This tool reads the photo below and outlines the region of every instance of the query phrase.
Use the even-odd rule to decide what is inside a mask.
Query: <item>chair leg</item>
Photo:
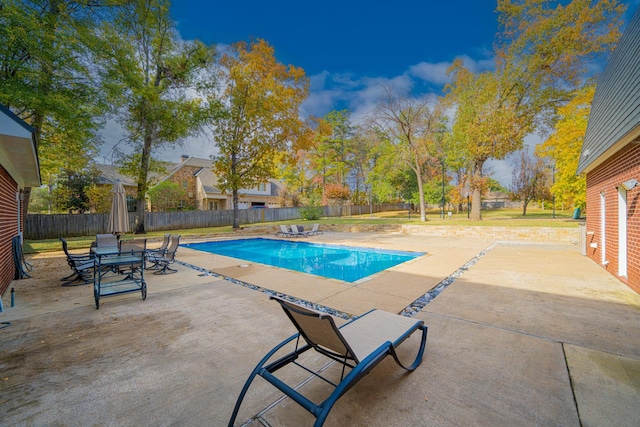
[[[89,284],[93,281],[88,272],[74,272],[72,275],[60,280],[65,280],[75,276],[72,280],[69,280],[61,284],[61,286],[79,286]],[[75,283],[79,281],[82,281],[82,283]]]
[[[229,422],[228,427],[233,427],[235,421],[239,411],[242,402],[251,384],[254,379],[264,368],[264,366],[267,362],[276,352],[289,343],[295,339],[298,338],[298,334],[295,334],[283,341],[268,352],[256,366],[249,377],[245,383],[241,392],[236,402],[231,418]]]
[[[421,363],[423,358],[423,354],[426,346],[426,341],[428,329],[427,325],[423,325],[418,328],[422,330],[421,344],[416,357],[412,364],[408,367],[403,364],[399,359],[397,355],[393,346],[390,349],[390,353],[397,364],[404,369],[408,371],[412,371],[416,369]]]
[[[60,279],[60,281],[65,281],[71,278],[72,277],[76,276],[78,273],[74,271],[70,275]]]
[[[173,269],[169,267],[170,263],[164,263],[166,264],[159,265],[159,269],[152,274],[161,275],[172,274],[178,271],[176,270],[178,269]],[[169,270],[172,273],[168,273]]]

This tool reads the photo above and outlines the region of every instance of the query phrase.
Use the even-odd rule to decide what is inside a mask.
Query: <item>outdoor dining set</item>
[[[93,283],[96,308],[99,308],[100,298],[120,294],[141,291],[142,299],[146,299],[147,288],[144,276],[144,270],[154,270],[154,274],[164,274],[173,273],[177,271],[169,266],[175,262],[175,257],[181,236],[166,234],[160,247],[152,249],[146,247],[147,239],[121,240],[113,234],[98,234],[88,254],[79,255],[69,254],[67,240],[60,238],[69,265],[73,273],[60,280],[65,281],[61,286],[73,286]]]

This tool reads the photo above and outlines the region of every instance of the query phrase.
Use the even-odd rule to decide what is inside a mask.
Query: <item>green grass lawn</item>
[[[472,221],[467,218],[467,212],[453,213],[450,220],[447,214],[443,220],[438,210],[427,211],[427,222],[421,222],[419,212],[396,211],[376,213],[372,216],[367,214],[356,216],[323,218],[319,220],[308,222],[324,224],[406,224],[426,226],[488,226],[511,227],[578,227],[578,221],[572,219],[573,211],[556,210],[556,218],[552,217],[552,211],[529,208],[527,215],[523,217],[521,209],[509,209],[487,210],[482,212],[483,219],[479,221]],[[61,250],[61,243],[59,239],[49,239],[45,240],[24,240],[24,253],[27,254]],[[234,232],[231,226],[171,230],[171,234],[178,234],[182,236],[208,236]],[[96,236],[68,237],[69,249],[88,249]],[[269,223],[242,225],[244,227],[299,223],[305,224],[303,220],[294,220]],[[167,231],[157,231],[145,233],[144,238],[156,238],[160,240]],[[132,239],[142,237],[127,233],[122,239]]]

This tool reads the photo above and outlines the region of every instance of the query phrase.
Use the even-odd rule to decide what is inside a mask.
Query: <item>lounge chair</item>
[[[154,274],[169,274],[168,271],[172,273],[178,272],[176,271],[178,270],[168,267],[175,262],[175,255],[177,251],[179,245],[180,235],[171,235],[171,241],[169,245],[164,253],[160,255],[149,255],[148,260],[154,264],[151,268],[159,270],[154,272]]]
[[[292,237],[307,237],[307,233],[304,231],[304,227],[303,226],[295,225],[291,225],[291,233]]]
[[[67,258],[68,263],[73,272],[72,274],[59,280],[66,282],[61,285],[64,286],[73,286],[93,283],[93,274],[95,263],[94,257],[90,255],[73,255],[68,252],[68,243],[64,238],[60,238],[63,250]],[[82,281],[82,283],[74,283],[78,281]]]
[[[280,231],[279,231],[275,234],[276,238],[278,236],[289,237],[293,234],[291,232],[286,225],[280,225]]]
[[[319,225],[318,223],[314,223],[312,228],[308,233],[307,231],[307,235],[310,235],[323,234],[323,232],[319,230]]]
[[[304,408],[316,418],[315,427],[322,426],[329,412],[337,400],[387,356],[391,355],[399,366],[409,371],[413,371],[421,364],[427,337],[427,328],[422,321],[378,310],[372,310],[338,328],[330,316],[272,296],[282,307],[288,317],[299,332],[276,346],[260,361],[247,380],[235,405],[229,425],[233,426],[243,399],[254,378],[259,375]],[[316,404],[273,374],[291,362],[332,385],[335,390],[322,402]],[[342,365],[342,374],[338,385],[305,367],[298,360],[300,354],[312,349]],[[416,358],[410,366],[402,365],[395,352],[396,347],[418,329],[422,330],[421,342]],[[293,340],[297,340],[294,351],[272,362],[268,363],[275,353]],[[351,369],[345,376],[345,368]]]

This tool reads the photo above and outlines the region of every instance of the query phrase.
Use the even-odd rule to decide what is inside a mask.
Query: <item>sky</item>
[[[385,87],[391,87],[400,94],[418,97],[428,94],[443,95],[443,87],[448,82],[446,71],[456,57],[463,58],[467,67],[477,72],[493,68],[492,47],[498,27],[495,0],[327,0],[320,2],[293,0],[236,0],[230,1],[174,0],[171,11],[181,38],[187,40],[198,39],[208,44],[215,44],[223,47],[241,40],[264,39],[274,47],[276,58],[282,63],[302,68],[310,80],[310,95],[302,107],[301,115],[321,117],[333,110],[348,109],[351,113],[351,121],[356,124],[376,105]],[[182,154],[208,158],[215,150],[212,142],[206,138],[190,139],[183,147],[158,152],[160,159],[177,162]],[[491,175],[507,186],[511,181],[511,159],[494,161],[489,164]],[[628,7],[625,23],[639,4],[640,0],[624,0]],[[540,141],[531,135],[525,142],[531,147]]]

